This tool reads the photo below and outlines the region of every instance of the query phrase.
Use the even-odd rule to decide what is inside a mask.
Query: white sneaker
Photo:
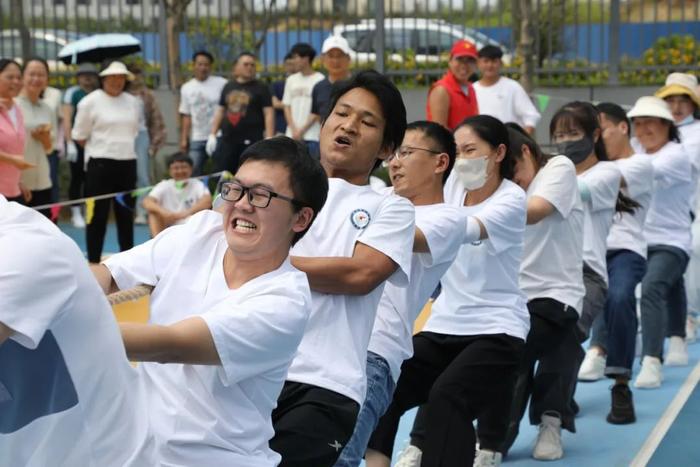
[[[501,453],[488,450],[478,450],[476,454],[474,462],[472,467],[501,467],[502,455]]]
[[[578,374],[578,380],[589,382],[597,381],[603,379],[605,375],[604,372],[606,365],[606,358],[600,355],[596,349],[589,349],[586,354],[584,361],[583,361]]]
[[[684,338],[677,336],[673,336],[669,338],[668,351],[664,363],[668,366],[684,366],[688,365],[688,360],[687,345]]]
[[[659,358],[648,356],[644,356],[642,362],[641,369],[634,383],[634,387],[638,388],[651,389],[660,387],[662,380],[663,382],[662,366]]]
[[[693,343],[697,340],[696,329],[696,323],[692,316],[689,315],[687,319],[686,326],[686,343]]]
[[[422,451],[418,448],[409,444],[406,448],[399,453],[397,462],[394,465],[394,467],[421,467]]]
[[[74,206],[70,208],[72,213],[71,219],[72,225],[76,228],[82,229],[86,227],[86,224],[81,212],[81,208],[78,206]]]
[[[532,456],[537,460],[556,460],[563,458],[563,450],[561,438],[561,419],[556,413],[550,412],[545,412],[541,418],[541,422],[539,426],[539,432]]]

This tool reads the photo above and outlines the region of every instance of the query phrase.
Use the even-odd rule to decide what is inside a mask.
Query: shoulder
[[[510,180],[504,179],[501,184],[492,197],[496,199],[512,199],[519,202],[524,202],[526,198],[526,193],[521,187]]]

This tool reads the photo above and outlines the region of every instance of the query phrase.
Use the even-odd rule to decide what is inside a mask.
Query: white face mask
[[[487,178],[488,157],[486,156],[476,158],[464,159],[460,158],[455,161],[454,168],[464,188],[469,191],[477,190],[485,185]]]

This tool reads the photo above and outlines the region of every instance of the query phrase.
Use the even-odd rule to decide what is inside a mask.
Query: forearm
[[[73,111],[72,106],[65,105],[62,109],[62,124],[64,133],[64,137],[67,144],[71,141],[72,121],[71,123]]]
[[[216,109],[214,116],[212,120],[212,125],[211,132],[209,132],[213,135],[216,135],[219,130],[223,118],[224,112],[224,108],[220,106]]]
[[[275,132],[274,111],[273,107],[267,107],[263,109],[264,114],[265,130],[265,138],[269,138],[273,137]]]
[[[285,105],[284,108],[284,114],[287,125],[289,128],[294,129],[296,128],[293,119],[290,106]]]
[[[318,119],[318,118],[319,117],[314,114],[310,114],[303,126],[301,126],[299,130],[303,138],[303,136],[311,127]]]
[[[91,264],[90,268],[100,287],[106,295],[119,291],[119,288],[114,280],[110,270],[103,264]]]
[[[164,217],[170,214],[170,212],[158,204],[155,198],[150,197],[146,197],[142,203],[143,208],[150,213],[163,217]]]
[[[191,117],[183,114],[181,120],[181,136],[180,134],[181,143],[187,143],[191,132]]]
[[[188,216],[192,215],[200,211],[211,208],[212,202],[211,196],[203,196],[203,197],[193,204],[193,205],[188,211]]]
[[[387,279],[390,274],[385,276],[376,272],[367,264],[362,264],[354,258],[342,257],[291,257],[291,261],[294,267],[306,273],[311,288],[318,292],[332,294],[355,295],[364,295],[369,293]]]

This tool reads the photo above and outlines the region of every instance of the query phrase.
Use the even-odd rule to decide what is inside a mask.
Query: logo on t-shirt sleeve
[[[371,217],[368,211],[360,208],[355,210],[351,213],[350,220],[354,227],[361,230],[366,228],[369,224],[371,220]]]

